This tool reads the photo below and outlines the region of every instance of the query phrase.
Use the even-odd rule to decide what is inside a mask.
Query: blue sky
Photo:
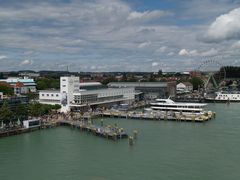
[[[160,68],[164,71],[187,71],[195,69],[205,60],[214,59],[225,65],[240,65],[240,0],[234,0],[122,0],[96,0],[34,1],[0,0],[0,71],[29,69],[36,70],[66,70],[67,65],[71,71],[156,71]]]

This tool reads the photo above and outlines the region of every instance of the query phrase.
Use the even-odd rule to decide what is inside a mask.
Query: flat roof
[[[74,95],[79,94],[84,94],[82,95],[87,94],[95,94],[103,92],[112,91],[126,90],[130,89],[129,90],[131,89],[132,90],[134,89],[131,87],[125,87],[127,88],[123,87],[125,88],[108,88],[100,89],[92,90],[88,90],[76,92],[73,93]]]
[[[84,86],[96,86],[103,85],[99,82],[82,82],[78,84],[81,86],[79,87]]]
[[[107,84],[109,85],[107,86],[124,87],[165,87],[167,86],[167,82],[111,82]]]

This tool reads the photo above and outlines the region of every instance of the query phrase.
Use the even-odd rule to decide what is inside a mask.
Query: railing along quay
[[[209,120],[213,118],[215,118],[216,115],[215,112],[213,112],[209,111],[207,114],[203,115],[182,115],[178,114],[178,115],[175,114],[171,115],[162,113],[162,114],[141,113],[131,112],[102,112],[101,115],[103,117],[123,118],[130,119],[149,120],[164,120],[175,121],[194,122],[204,122]]]
[[[122,129],[124,128],[120,128],[116,126],[112,126],[108,125],[109,126],[103,126],[103,123],[101,126],[95,125],[91,123],[84,121],[66,121],[62,120],[57,122],[57,125],[64,126],[70,126],[74,128],[76,128],[80,130],[89,132],[93,134],[94,135],[102,137],[113,140],[116,140],[126,138],[128,137],[127,133]]]

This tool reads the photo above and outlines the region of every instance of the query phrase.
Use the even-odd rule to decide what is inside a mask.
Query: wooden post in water
[[[113,135],[113,140],[116,141],[117,139],[117,134],[115,132]]]
[[[133,137],[131,135],[129,138],[129,145],[132,146],[133,144]]]
[[[139,131],[135,130],[134,129],[133,134],[134,139],[137,139],[138,132]]]
[[[216,116],[216,112],[213,112],[213,117],[215,120]]]

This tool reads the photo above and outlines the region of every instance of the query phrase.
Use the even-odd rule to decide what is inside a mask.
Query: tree
[[[0,79],[4,79],[4,76],[2,72],[0,74]]]
[[[9,85],[6,83],[7,84],[3,83],[1,84],[0,85],[0,92],[3,92],[3,94],[8,95],[13,95],[14,94],[13,90],[14,89],[9,86],[11,85]]]
[[[60,83],[58,79],[50,78],[40,78],[42,79],[38,79],[36,82],[38,91],[39,90],[52,89],[59,89],[60,87]]]
[[[32,92],[28,92],[30,93],[25,94],[28,98],[29,100],[33,100],[38,98],[39,97],[37,93]]]
[[[154,74],[151,73],[150,76],[149,81],[152,82],[156,82],[156,80]]]
[[[8,125],[10,121],[12,121],[14,119],[14,115],[12,111],[10,109],[7,103],[5,101],[0,109],[0,121],[3,122]]]
[[[47,89],[47,83],[43,81],[37,81],[37,89],[39,90],[43,90]]]
[[[24,121],[22,120],[27,119],[28,115],[28,107],[26,105],[20,104],[18,105],[17,105],[15,113],[16,119],[20,119],[20,121]]]
[[[202,79],[197,77],[194,77],[190,79],[190,82],[193,86],[193,90],[198,90],[198,88],[203,86],[203,84],[204,84]]]
[[[29,109],[28,107],[29,111],[29,115],[31,116],[33,116],[37,117],[41,115],[41,104],[39,103],[31,103],[33,104],[29,104]]]
[[[48,114],[53,110],[55,109],[56,110],[62,107],[59,105],[51,105],[36,103],[31,103],[33,104],[29,104],[28,111],[29,109],[29,115],[32,116],[38,117],[44,115]]]
[[[127,81],[130,82],[136,82],[138,80],[133,76],[135,75],[131,75]]]
[[[127,80],[127,75],[125,71],[122,75],[121,81],[124,82],[128,81]]]
[[[162,71],[161,68],[158,72],[158,76],[162,76]]]
[[[61,108],[61,105],[57,104],[55,104],[53,108],[53,109],[58,110]]]
[[[115,77],[111,76],[110,77],[102,81],[102,84],[106,85],[111,82],[116,82],[117,80]]]

